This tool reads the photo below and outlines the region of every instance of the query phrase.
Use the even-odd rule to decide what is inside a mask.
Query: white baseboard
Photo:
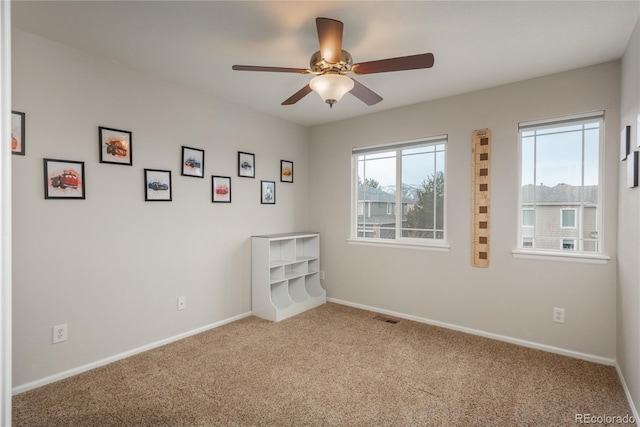
[[[640,427],[640,416],[632,398],[631,394],[626,383],[625,378],[616,359],[615,367],[622,385],[630,407],[633,415],[636,421],[636,425]]]
[[[526,347],[567,356],[606,365],[615,366],[615,359],[609,358],[583,353],[561,348],[533,342],[510,337],[448,323],[396,312],[333,298],[327,298],[328,302],[344,305],[401,318],[435,326],[441,327],[488,338],[519,345]]]
[[[31,382],[17,386],[12,389],[12,394],[16,395],[45,385],[73,376],[126,358],[188,337],[250,316],[252,312],[247,312],[242,314],[235,316],[195,329],[158,341],[115,355],[53,375]]]

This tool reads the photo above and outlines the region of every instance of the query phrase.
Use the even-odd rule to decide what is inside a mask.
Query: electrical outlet
[[[184,310],[186,307],[186,297],[179,297],[177,301],[177,310]]]
[[[62,342],[67,341],[67,324],[63,324],[59,325],[56,325],[52,327],[52,343],[54,344]]]
[[[320,270],[320,280],[325,280],[325,272],[324,270]]]
[[[555,308],[554,306],[553,311],[553,321],[559,323],[565,323],[565,309],[561,308]]]

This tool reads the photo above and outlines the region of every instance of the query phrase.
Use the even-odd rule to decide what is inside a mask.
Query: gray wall
[[[616,204],[618,180],[620,63],[613,62],[384,112],[312,128],[310,135],[310,227],[322,234],[321,258],[326,275],[325,287],[330,298],[475,330],[606,359],[611,363],[615,357],[616,259]],[[606,265],[515,259],[510,251],[517,247],[518,215],[518,122],[586,112],[596,110],[606,110],[605,172],[603,203],[605,253],[612,258]],[[352,147],[380,144],[443,134],[448,134],[446,185],[449,252],[442,252],[348,244],[350,222],[350,156]],[[492,130],[491,195],[491,266],[485,270],[470,266],[471,136],[473,130],[487,128]],[[552,307],[566,308],[566,324],[552,323]]]
[[[193,92],[185,88],[122,67],[24,32],[13,30],[13,109],[27,113],[26,156],[13,156],[13,385],[19,386],[251,311],[250,271],[251,264],[250,235],[307,229],[308,205],[308,131],[302,127]],[[43,200],[43,157],[84,161],[86,170],[86,200]],[[133,167],[99,163],[98,152],[98,125],[133,131]],[[144,202],[143,168],[172,170],[173,203]],[[205,179],[180,176],[181,145],[205,149]],[[232,176],[232,204],[211,204],[211,174]],[[256,179],[237,178],[237,150],[256,154]],[[260,179],[277,181],[277,205],[260,205]],[[295,161],[295,184],[279,183],[280,159]],[[51,326],[67,322],[69,341],[51,345]],[[187,296],[187,309],[178,313],[175,302],[179,296]]]
[[[636,408],[640,406],[640,234],[640,188],[628,189],[626,185],[626,164],[621,162],[619,174],[618,223],[618,252],[617,321],[617,360]],[[632,147],[637,151],[640,144],[640,135],[638,131],[640,124],[640,20],[636,26],[622,62],[621,107],[621,116],[620,129],[628,125],[632,126]]]

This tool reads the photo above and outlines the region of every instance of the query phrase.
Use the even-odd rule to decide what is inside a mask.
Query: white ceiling
[[[319,2],[171,1],[12,1],[13,26],[213,95],[224,100],[253,108],[289,121],[308,126],[325,123],[604,62],[621,58],[640,13],[640,1],[409,1],[364,2],[360,1]],[[299,74],[232,71],[233,64],[307,68],[312,54],[319,49],[314,18],[321,16],[344,21],[343,48],[351,53],[355,63],[427,52],[435,54],[435,66],[429,69],[358,76],[358,80],[385,99],[371,108],[348,93],[332,110],[313,92],[293,106],[280,106],[281,102],[307,84],[311,77]]]

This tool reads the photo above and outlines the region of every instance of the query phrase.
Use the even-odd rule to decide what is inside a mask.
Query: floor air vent
[[[392,319],[382,316],[375,316],[374,319],[388,323],[395,324],[399,322],[400,321]]]

